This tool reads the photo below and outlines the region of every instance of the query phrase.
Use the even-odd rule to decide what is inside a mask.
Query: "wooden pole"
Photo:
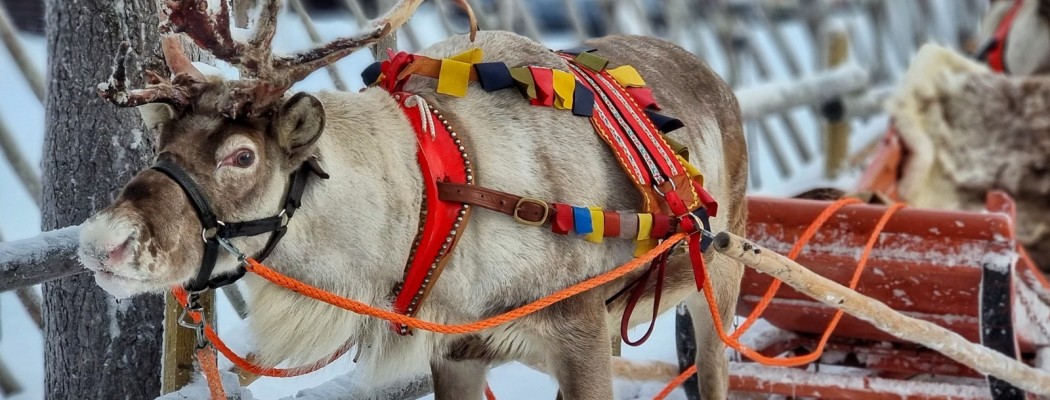
[[[823,134],[825,153],[825,166],[824,171],[825,177],[831,179],[837,176],[848,156],[849,148],[850,122],[844,118],[843,112],[836,115],[825,115],[831,117],[826,120]],[[848,34],[843,24],[831,24],[825,30],[824,35],[826,42],[826,66],[830,69],[843,65],[847,62],[849,55],[849,47]],[[840,98],[832,101],[841,102]]]
[[[1050,372],[1039,370],[992,350],[968,341],[960,335],[933,323],[901,314],[875,299],[863,295],[813,272],[785,257],[728,232],[721,232],[715,238],[714,247],[718,252],[759,271],[770,275],[802,293],[831,307],[842,310],[850,315],[870,323],[879,329],[900,339],[925,346],[981,373],[997,377],[1031,393],[1050,396]]]
[[[37,68],[32,64],[18,37],[11,18],[2,2],[0,2],[0,40],[2,40],[6,48],[16,63],[38,100],[43,104],[45,97],[45,85],[42,77]]]
[[[75,262],[75,257],[79,234],[79,226],[74,226],[45,232],[33,238],[6,242],[0,242],[0,292],[6,291],[37,284],[87,271],[79,263]]]
[[[16,379],[7,366],[3,362],[0,358],[0,397],[7,398],[19,394],[24,390],[20,383]]]
[[[195,374],[194,357],[197,344],[195,330],[178,325],[179,319],[182,314],[182,308],[171,293],[166,293],[165,298],[164,323],[164,354],[162,366],[162,380],[161,393],[166,394],[176,391],[189,384]],[[205,314],[209,324],[215,327],[214,298],[214,291],[208,291],[201,294],[201,303],[207,312]]]
[[[790,140],[799,157],[804,163],[808,163],[812,158],[812,153],[808,147],[806,141],[803,136],[801,128],[792,116],[786,109],[772,116],[778,119],[784,124]],[[748,50],[754,60],[753,64],[759,77],[764,80],[772,80],[773,76],[770,65],[772,62],[766,58],[764,54],[753,45],[749,45]],[[749,44],[756,43],[753,35],[748,40]]]
[[[806,105],[818,105],[835,98],[867,87],[869,82],[869,76],[863,68],[855,65],[846,65],[835,69],[796,79],[794,82],[780,82],[763,84],[740,89],[735,91],[741,108],[742,116],[746,119],[761,117],[794,107]]]
[[[38,207],[42,203],[40,177],[23,155],[17,146],[13,136],[7,128],[3,120],[0,120],[0,150],[21,182],[23,186]]]

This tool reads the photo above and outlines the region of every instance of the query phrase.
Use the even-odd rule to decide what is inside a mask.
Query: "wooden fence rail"
[[[75,263],[65,263],[64,261],[75,259],[80,229],[79,225],[46,232],[32,238],[5,242],[0,242],[0,292],[7,291],[56,279],[87,271],[77,267],[68,267],[57,268],[53,266],[79,265]]]

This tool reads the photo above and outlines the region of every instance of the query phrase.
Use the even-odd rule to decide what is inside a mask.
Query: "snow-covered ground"
[[[2,293],[0,299],[0,358],[11,370],[26,390],[10,400],[34,400],[44,398],[43,381],[42,338],[12,293]],[[0,117],[13,132],[20,148],[34,166],[39,166],[44,133],[44,114],[42,105],[33,96],[6,52],[0,53]],[[819,123],[810,113],[800,109],[791,112],[807,134],[806,144],[819,159],[806,163],[788,151],[794,173],[787,177],[778,177],[768,152],[769,143],[752,143],[752,157],[757,158],[761,176],[765,177],[763,186],[752,194],[785,195],[818,186],[850,187],[858,171],[848,171],[839,179],[828,182],[821,179]],[[6,163],[0,162],[0,232],[5,240],[26,238],[39,234],[40,216],[38,209]],[[491,387],[501,400],[518,399],[553,398],[556,391],[553,379],[518,363],[495,368],[488,376]],[[257,399],[275,399],[295,395],[299,390],[312,387],[344,374],[352,367],[352,362],[344,358],[317,372],[302,377],[282,379],[262,378],[249,387]],[[673,312],[659,317],[654,337],[639,348],[624,346],[623,355],[630,359],[675,362],[674,321]],[[424,47],[444,37],[437,15],[427,3],[409,23]],[[802,24],[783,26],[784,33],[798,51],[795,55],[806,71],[815,71],[815,49]],[[310,40],[294,16],[286,15],[282,17],[275,47],[286,51],[306,47]],[[649,399],[663,387],[664,382],[638,382],[618,381],[616,385],[617,397],[621,399]],[[354,91],[361,87],[359,73],[372,59],[366,52],[359,52],[338,63],[337,67]],[[852,147],[856,150],[878,137],[885,127],[885,118],[877,117],[866,123],[856,122]],[[357,30],[350,17],[340,19],[326,18],[316,21],[323,37],[330,38],[351,33]],[[245,329],[245,323],[238,319],[229,304],[222,300],[220,304],[220,333],[225,337],[240,337],[236,333]],[[42,71],[45,64],[45,39],[24,34],[23,39],[35,64]],[[326,72],[320,71],[295,86],[300,90],[330,89],[331,85]],[[707,48],[718,46],[710,28],[697,26],[695,37],[687,39],[704,42]],[[769,31],[756,31],[758,51],[768,52],[776,60]],[[552,48],[566,48],[574,45],[574,39],[569,35],[546,37],[545,44]],[[727,63],[716,53],[710,53],[706,60],[720,73],[726,73]],[[791,79],[786,66],[777,63],[771,71],[775,79]],[[782,125],[773,124],[780,146],[788,147]],[[684,394],[678,389],[670,398],[683,400]],[[854,32],[864,32],[863,26],[850,26]],[[243,347],[244,343],[233,343],[234,347]]]

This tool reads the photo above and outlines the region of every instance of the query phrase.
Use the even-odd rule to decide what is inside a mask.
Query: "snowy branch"
[[[75,255],[78,244],[80,226],[74,226],[46,232],[33,238],[0,243],[0,292],[37,284],[86,271],[80,267],[79,263],[70,263],[66,261],[75,260]]]
[[[866,70],[856,64],[850,64],[832,70],[801,78],[796,81],[764,84],[738,90],[736,93],[744,119],[759,117],[790,109],[794,107],[808,105],[818,105],[834,98],[864,89],[869,83],[869,75]]]

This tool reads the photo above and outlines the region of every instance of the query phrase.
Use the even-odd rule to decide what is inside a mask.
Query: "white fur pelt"
[[[1010,77],[992,73],[985,67],[949,49],[933,45],[927,45],[920,49],[895,96],[889,101],[889,109],[907,151],[900,183],[900,196],[913,206],[977,211],[984,209],[985,194],[992,190],[1005,190],[1018,201],[1018,238],[1033,250],[1033,257],[1045,267],[1050,267],[1050,251],[1039,250],[1047,247],[1050,210],[1050,112],[1050,79],[1034,77]]]

